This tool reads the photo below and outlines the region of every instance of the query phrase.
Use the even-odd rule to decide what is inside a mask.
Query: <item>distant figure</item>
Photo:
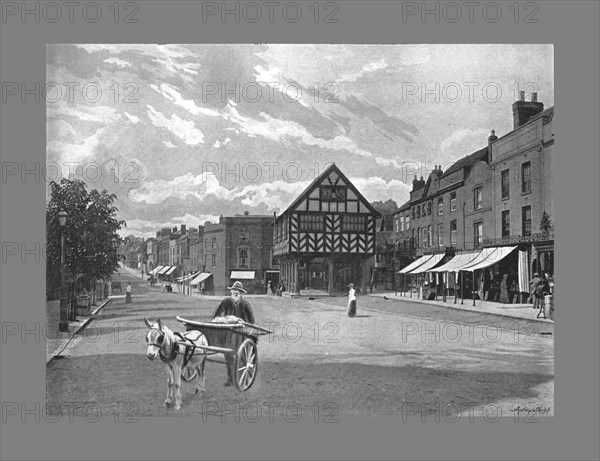
[[[132,298],[131,294],[132,292],[132,288],[130,283],[128,283],[126,290],[126,304],[132,303]]]
[[[348,316],[352,318],[356,316],[357,307],[356,302],[356,298],[355,293],[354,286],[353,282],[348,285],[349,290],[348,297]]]
[[[267,286],[267,295],[271,296],[272,294],[273,296],[273,292],[271,286],[271,281],[268,281]]]
[[[499,301],[502,303],[509,303],[508,279],[508,274],[506,273],[505,273],[500,284],[500,296]]]
[[[530,299],[533,304],[533,309],[539,308],[541,304],[543,285],[543,283],[538,273],[533,273],[533,279],[529,282],[530,290]]]

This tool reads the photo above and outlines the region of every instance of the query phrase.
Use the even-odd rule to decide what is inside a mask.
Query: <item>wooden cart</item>
[[[195,346],[204,350],[207,355],[221,354],[233,356],[235,366],[234,371],[235,385],[241,391],[245,391],[251,387],[256,377],[258,364],[258,352],[257,345],[258,337],[272,332],[259,326],[241,321],[233,323],[199,322],[185,319],[177,315],[176,319],[185,325],[187,331],[192,330],[199,330],[207,340],[208,346]]]

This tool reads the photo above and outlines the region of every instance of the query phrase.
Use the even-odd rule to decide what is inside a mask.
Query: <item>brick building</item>
[[[212,274],[210,285],[215,294],[224,294],[228,292],[227,287],[232,285],[236,281],[242,282],[249,293],[265,293],[266,280],[276,279],[278,269],[272,255],[273,231],[273,216],[265,216],[251,215],[246,212],[243,216],[221,217],[218,224],[205,223],[203,234],[203,242],[204,271]]]
[[[463,272],[468,279],[466,283],[474,290],[485,283],[492,284],[503,273],[509,273],[513,292],[526,291],[528,282],[534,271],[554,272],[554,242],[552,221],[553,207],[552,189],[554,132],[552,123],[554,107],[544,110],[535,92],[527,102],[522,91],[518,100],[513,105],[513,130],[499,139],[492,130],[486,147],[459,160],[444,172],[437,164],[426,181],[415,177],[409,201],[400,207],[394,218],[397,267],[410,267],[406,274],[422,276],[419,280],[453,286],[454,278],[448,279],[437,269],[452,268],[456,274]],[[445,277],[436,279],[435,273]],[[446,266],[455,257],[454,263]]]

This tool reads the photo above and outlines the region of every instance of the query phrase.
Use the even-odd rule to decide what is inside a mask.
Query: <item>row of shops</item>
[[[550,271],[553,264],[553,251],[543,256],[531,251],[524,245],[510,245],[506,246],[484,248],[474,251],[452,252],[424,255],[398,272],[398,291],[404,295],[412,297],[414,292],[423,299],[436,299],[440,297],[452,296],[463,299],[482,300],[516,304],[527,303],[529,296],[529,283],[535,271]]]

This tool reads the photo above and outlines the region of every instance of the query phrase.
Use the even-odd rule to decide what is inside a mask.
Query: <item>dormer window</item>
[[[336,186],[320,186],[320,198],[322,201],[335,202],[339,202],[346,201],[347,191],[346,187]]]

